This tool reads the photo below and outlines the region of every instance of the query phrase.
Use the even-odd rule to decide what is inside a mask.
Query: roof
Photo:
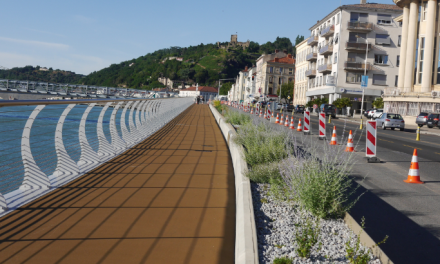
[[[285,57],[280,58],[276,58],[272,60],[268,61],[269,62],[281,63],[290,64],[295,64],[295,59],[291,56],[293,55],[289,54]]]
[[[218,89],[214,87],[204,86],[199,86],[198,89],[198,91],[205,92],[218,93]],[[181,89],[181,91],[196,91],[196,87],[194,86],[184,89]]]

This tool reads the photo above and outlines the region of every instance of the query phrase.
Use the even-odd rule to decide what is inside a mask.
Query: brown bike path
[[[153,135],[121,155],[66,185],[0,218],[0,263],[221,263],[233,263],[235,243],[235,193],[233,169],[229,152],[222,135],[207,105],[193,105]]]

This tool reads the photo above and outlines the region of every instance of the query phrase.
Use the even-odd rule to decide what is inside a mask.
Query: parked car
[[[370,118],[372,117],[376,110],[377,109],[372,109],[368,111],[367,117]]]
[[[427,125],[427,121],[428,119],[429,113],[425,112],[421,112],[417,117],[416,119],[416,123],[419,127],[423,127],[423,125]]]
[[[400,128],[400,131],[404,131],[405,124],[404,120],[400,114],[390,113],[383,113],[380,117],[376,119],[377,126],[382,128],[384,130],[387,128],[391,128],[392,131],[396,128]]]
[[[439,118],[440,118],[440,114],[438,113],[432,113],[428,116],[427,123],[428,128],[433,128],[435,126],[440,127]]]
[[[305,106],[303,105],[296,105],[294,109],[295,113],[304,113]]]
[[[336,107],[334,105],[328,104],[322,104],[320,107],[320,112],[324,112],[326,116],[330,116],[334,118],[336,117]]]
[[[383,109],[378,109],[376,110],[375,110],[374,114],[372,116],[373,119],[375,119],[379,117],[383,114]]]
[[[368,109],[370,110],[365,110],[363,114],[364,114],[365,117],[368,117],[369,112],[375,109]]]
[[[290,104],[285,104],[286,106],[286,111],[292,112],[294,110],[294,106]]]
[[[283,105],[281,103],[277,103],[276,106],[276,110],[281,110],[281,109]]]

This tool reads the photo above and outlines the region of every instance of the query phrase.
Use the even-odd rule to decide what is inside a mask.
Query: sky
[[[312,0],[246,1],[234,0],[210,1],[192,0],[182,1],[170,0],[152,1],[148,0],[140,1],[91,0],[59,1],[1,0],[2,13],[0,17],[0,66],[8,68],[21,67],[28,65],[73,71],[80,74],[88,74],[117,63],[139,57],[163,48],[174,46],[187,47],[193,45],[230,41],[230,34],[238,33],[238,41],[254,41],[260,44],[275,40],[277,36],[288,37],[294,42],[297,35],[310,36],[309,28],[341,4],[358,4],[361,0]],[[392,0],[375,0],[376,3],[393,4]]]

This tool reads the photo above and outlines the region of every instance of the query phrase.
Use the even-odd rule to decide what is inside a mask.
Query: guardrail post
[[[21,149],[22,159],[24,166],[24,179],[20,188],[25,190],[28,189],[48,189],[50,186],[50,182],[48,176],[43,172],[41,170],[34,160],[31,150],[30,143],[30,134],[33,123],[37,116],[46,105],[38,105],[33,111],[29,117],[27,121],[23,130],[21,144]]]
[[[97,153],[93,150],[88,142],[85,128],[88,115],[92,109],[97,103],[90,103],[83,114],[80,122],[79,131],[79,141],[81,149],[81,154],[80,159],[77,163],[79,167],[81,172],[84,172],[96,166],[100,163]]]
[[[65,148],[62,135],[63,129],[63,125],[65,121],[66,117],[71,110],[77,104],[69,104],[65,109],[61,115],[57,124],[55,134],[55,146],[57,158],[57,166],[53,174],[54,178],[51,177],[53,186],[59,185],[56,183],[64,182],[66,178],[70,178],[78,175],[80,171],[78,166],[72,159],[68,154]]]
[[[103,120],[105,113],[108,108],[113,102],[107,102],[101,111],[101,112],[98,119],[97,130],[98,139],[99,143],[98,156],[100,157],[100,161],[102,162],[107,160],[114,156],[115,156],[113,148],[106,138],[103,129]]]
[[[111,143],[115,152],[116,155],[120,155],[119,154],[126,150],[126,145],[124,141],[119,136],[118,131],[117,133],[116,123],[115,121],[117,112],[120,107],[124,102],[119,102],[114,108],[111,116],[110,123],[110,128],[111,138],[112,142]]]
[[[129,121],[130,133],[131,136],[133,140],[133,143],[136,143],[140,141],[141,137],[141,136],[138,132],[134,123],[134,117],[133,117],[135,110],[139,104],[140,101],[135,101],[130,111]]]
[[[2,194],[0,192],[0,213],[6,211],[8,207],[7,208],[7,204],[6,200]]]

